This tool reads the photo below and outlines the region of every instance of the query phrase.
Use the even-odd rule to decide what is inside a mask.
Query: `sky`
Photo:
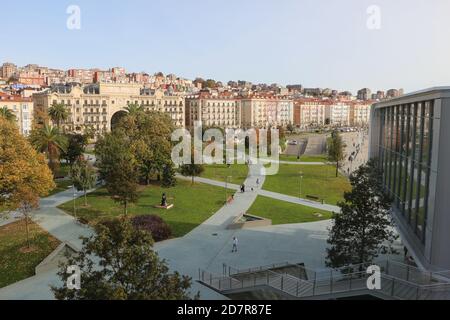
[[[446,0],[172,0],[40,0],[0,1],[1,22],[0,35],[0,63],[11,61],[20,66],[32,63],[61,69],[124,66],[129,72],[170,73],[192,79],[196,77],[211,78],[225,82],[232,80],[246,80],[257,83],[302,84],[306,87],[319,87],[353,91],[367,86],[373,90],[395,88],[403,88],[408,92],[439,85],[450,85],[450,1]],[[67,9],[71,4],[80,7],[80,29],[71,30],[67,28]],[[367,12],[374,5],[380,10]],[[372,25],[380,28],[368,28],[368,20]]]

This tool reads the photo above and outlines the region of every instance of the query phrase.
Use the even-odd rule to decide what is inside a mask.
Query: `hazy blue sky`
[[[224,81],[241,79],[255,82],[300,83],[309,87],[319,86],[355,90],[362,87],[379,88],[402,87],[409,91],[436,85],[450,85],[450,0],[202,0],[75,0],[69,1],[39,0],[23,0],[19,1],[1,1],[0,62],[11,61],[19,65],[33,63],[66,69],[70,67],[100,67],[123,66],[130,71],[139,71],[173,73],[190,78],[198,76]],[[71,31],[66,28],[66,9],[71,3],[81,7],[81,30]],[[381,8],[381,30],[369,30],[366,25],[368,17],[367,8],[374,4]]]

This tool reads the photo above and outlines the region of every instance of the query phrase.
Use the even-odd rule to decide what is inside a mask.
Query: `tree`
[[[96,171],[87,161],[79,159],[72,167],[71,172],[71,178],[75,186],[78,191],[84,191],[84,198],[85,206],[87,206],[87,191],[95,187],[97,179]]]
[[[383,191],[382,177],[382,173],[377,167],[372,159],[368,164],[360,167],[355,173],[351,175],[350,180],[352,187],[352,191],[345,193],[344,197],[345,201],[338,204],[341,209],[341,213],[334,215],[334,221],[328,241],[331,247],[327,249],[327,258],[326,262],[327,266],[335,268],[357,264],[366,263],[370,263],[381,253],[396,253],[391,244],[396,238],[393,228],[393,223],[389,213],[392,201],[388,195]]]
[[[292,123],[289,123],[286,128],[289,132],[291,134],[293,133],[295,129]]]
[[[114,200],[120,203],[124,206],[124,214],[127,215],[128,211],[128,204],[137,201],[138,197],[137,186],[138,188],[138,163],[131,149],[131,141],[122,131],[118,130],[107,134],[97,142],[95,152],[99,159],[98,167],[101,178],[105,180],[107,190]]]
[[[53,123],[55,123],[58,129],[60,129],[62,123],[67,120],[69,116],[69,112],[64,104],[53,103],[51,107],[49,108],[48,113]]]
[[[192,279],[186,276],[182,276],[177,272],[169,274],[169,269],[165,261],[160,259],[153,249],[153,240],[149,233],[139,228],[134,228],[132,224],[128,219],[124,218],[98,224],[94,235],[89,238],[83,238],[83,249],[62,265],[58,274],[63,283],[61,287],[51,287],[56,299],[61,300],[188,300]],[[76,265],[80,267],[82,273],[80,290],[69,290],[66,285],[68,278],[67,267]]]
[[[139,115],[142,112],[144,112],[144,108],[138,104],[130,103],[124,108],[128,113],[128,115],[133,116]]]
[[[30,140],[32,144],[37,150],[46,154],[49,160],[49,165],[54,175],[57,173],[59,166],[59,160],[61,152],[66,151],[67,147],[67,138],[61,134],[58,128],[52,127],[46,124],[41,128],[33,129],[30,135]]]
[[[2,107],[1,109],[0,107],[0,117],[2,117],[7,120],[13,122],[16,120],[16,116],[15,115],[11,110],[6,107]]]
[[[175,175],[176,177],[176,173],[172,163],[168,162],[164,167],[162,177],[162,187],[166,188],[170,188],[176,186],[177,181]]]
[[[345,157],[344,150],[346,146],[342,139],[342,138],[338,131],[334,131],[331,137],[328,142],[328,160],[336,163],[336,177],[338,177],[339,169],[344,158]]]
[[[29,247],[30,243],[28,232],[28,227],[29,217],[33,209],[38,207],[39,197],[48,195],[49,191],[55,188],[52,175],[50,170],[43,155],[36,152],[27,140],[20,134],[16,125],[0,117],[0,207],[10,210],[20,210],[25,218],[27,234],[27,242]]]
[[[78,134],[68,134],[67,136],[66,134],[67,140],[67,147],[65,151],[64,153],[63,151],[62,157],[68,161],[71,166],[79,159],[82,157],[85,151],[86,147],[88,143],[88,138],[86,135]]]
[[[183,176],[188,177],[192,177],[192,184],[193,186],[194,182],[195,177],[201,175],[201,174],[204,170],[204,166],[199,164],[195,164],[194,161],[194,152],[192,152],[191,160],[191,164],[185,164],[180,166],[180,172]]]
[[[130,143],[130,148],[137,161],[140,175],[140,180],[148,185],[151,179],[156,176],[159,181],[167,162],[171,162],[171,154],[172,146],[171,137],[174,127],[172,120],[168,115],[158,112],[145,112],[137,111],[139,116],[130,114],[122,118],[116,126],[115,131],[119,131],[129,139]]]

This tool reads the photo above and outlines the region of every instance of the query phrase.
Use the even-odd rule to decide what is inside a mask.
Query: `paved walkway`
[[[233,202],[223,207],[215,214],[184,237],[155,244],[155,249],[162,258],[166,259],[171,269],[192,277],[194,281],[192,289],[193,294],[199,291],[202,299],[226,299],[221,295],[197,283],[199,267],[215,273],[222,273],[224,264],[242,268],[247,267],[277,263],[285,261],[296,262],[304,262],[310,268],[324,268],[324,261],[327,235],[331,221],[322,221],[310,223],[275,226],[237,230],[226,230],[227,225],[240,214],[246,212],[256,199],[259,194],[269,196],[285,201],[304,204],[302,199],[271,193],[259,189],[254,192],[236,193],[235,197]],[[82,242],[77,238],[81,235],[87,236],[92,234],[92,230],[76,223],[74,218],[55,207],[72,199],[73,195],[70,190],[42,200],[41,209],[34,214],[34,220],[58,239],[69,242],[79,248]],[[0,290],[0,299],[53,299],[48,285],[58,283],[55,270],[19,282]],[[265,177],[259,173],[262,169],[262,165],[252,165],[248,177],[245,182],[246,188],[256,187],[256,178],[263,185]],[[197,177],[197,181],[224,187],[225,183]],[[239,249],[237,253],[231,253],[233,236],[239,237]],[[237,190],[239,186],[228,184],[228,187]],[[311,206],[316,204],[306,202]]]
[[[323,204],[305,199],[300,198],[278,193],[265,190],[256,187],[256,182],[250,185],[251,181],[247,181],[245,182],[247,193],[252,193],[251,188],[253,186],[255,194],[283,201],[310,207],[321,210],[339,213],[340,209],[338,206],[326,204]],[[195,181],[215,186],[225,187],[227,183],[205,178],[197,177]],[[228,183],[227,186],[230,189],[240,190],[240,186],[233,184]],[[178,178],[185,180],[191,180],[191,178],[189,177],[178,176]],[[262,181],[261,177],[259,181]]]
[[[260,158],[259,160],[262,162],[267,163],[271,162],[283,164],[300,165],[325,165],[328,163],[322,162],[308,162],[290,161],[279,160],[275,161],[270,159],[266,159]]]

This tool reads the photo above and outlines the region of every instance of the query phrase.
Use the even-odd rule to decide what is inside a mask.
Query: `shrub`
[[[173,235],[170,226],[160,217],[156,215],[144,215],[142,216],[137,216],[132,218],[132,223],[134,227],[149,232],[152,236],[155,242],[157,242],[169,239]]]

